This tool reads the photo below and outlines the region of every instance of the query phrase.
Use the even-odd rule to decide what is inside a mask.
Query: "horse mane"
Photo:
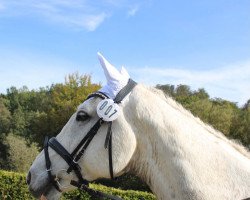
[[[249,159],[250,159],[250,154],[249,150],[240,143],[240,141],[236,140],[228,139],[224,134],[217,130],[212,127],[212,126],[205,123],[199,118],[198,117],[193,115],[189,110],[185,109],[182,105],[177,102],[171,97],[167,94],[166,94],[162,91],[153,87],[147,87],[151,92],[155,94],[168,104],[173,108],[177,110],[186,116],[190,118],[207,130],[209,133],[229,144],[231,146],[236,150]]]

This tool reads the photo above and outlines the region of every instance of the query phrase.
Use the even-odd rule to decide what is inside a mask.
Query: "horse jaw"
[[[40,200],[59,200],[62,194],[57,191],[56,191],[53,189],[51,190],[46,194],[43,194],[40,198]]]

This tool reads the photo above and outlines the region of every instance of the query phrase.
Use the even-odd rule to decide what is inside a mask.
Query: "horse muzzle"
[[[26,182],[28,186],[28,188],[31,194],[36,198],[40,198],[48,189],[48,178],[46,176],[46,172],[44,175],[38,176],[30,169],[26,177]]]

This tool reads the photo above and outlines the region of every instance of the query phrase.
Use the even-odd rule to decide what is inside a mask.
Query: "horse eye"
[[[77,114],[76,119],[78,121],[85,121],[86,120],[90,117],[87,113],[83,111],[79,111]]]

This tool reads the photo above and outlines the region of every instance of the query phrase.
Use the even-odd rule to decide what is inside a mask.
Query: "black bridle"
[[[121,198],[103,193],[89,188],[89,182],[83,178],[81,173],[81,169],[78,162],[83,155],[85,151],[94,137],[97,133],[102,124],[107,123],[108,127],[107,133],[104,145],[105,149],[109,148],[108,149],[109,161],[109,167],[110,177],[114,179],[112,156],[112,121],[107,122],[100,118],[99,118],[86,135],[80,142],[71,154],[59,143],[55,137],[50,138],[46,137],[44,143],[44,149],[46,169],[49,179],[50,183],[61,193],[60,185],[56,177],[52,175],[51,162],[49,155],[48,148],[50,147],[66,161],[69,167],[66,171],[69,175],[73,170],[78,179],[77,181],[71,180],[70,184],[89,193],[90,195],[95,196],[101,198],[107,198],[115,200],[121,200]],[[120,90],[113,101],[117,104],[121,103],[121,102],[132,90],[136,86],[136,82],[131,79],[130,78],[126,86]],[[86,100],[93,97],[98,97],[102,99],[109,99],[109,97],[103,93],[98,91],[88,96]]]

